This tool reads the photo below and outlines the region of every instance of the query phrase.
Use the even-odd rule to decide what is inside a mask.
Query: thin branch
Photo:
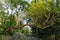
[[[57,15],[57,13],[55,13],[51,16],[53,17],[48,18],[50,19],[48,22],[46,19],[46,23],[48,23],[52,20],[53,21],[55,22],[56,21],[55,18]],[[48,28],[48,25],[44,23],[45,27],[44,25],[43,28],[44,30],[47,26]],[[55,24],[51,24],[49,27],[53,25]],[[54,21],[53,19],[54,17]]]
[[[35,26],[35,24],[27,24],[25,25],[13,27],[9,27],[5,29],[4,34],[5,35],[6,35],[8,31],[15,29],[21,29],[25,26]]]

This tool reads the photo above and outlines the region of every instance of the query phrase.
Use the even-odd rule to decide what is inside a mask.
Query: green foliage
[[[5,0],[8,2],[12,5],[11,8],[12,9],[17,8],[18,5],[23,6],[19,9],[23,10],[24,8],[25,11],[29,8],[25,7],[29,5],[29,3],[24,0]]]
[[[15,15],[13,15],[8,16],[7,13],[1,12],[0,12],[0,33],[2,34],[5,29],[9,27],[13,27],[16,26],[16,22],[14,16]]]
[[[11,11],[15,9],[15,7],[16,9],[18,5],[22,6],[22,8],[20,8],[19,7],[19,12],[15,13],[15,14],[10,14],[9,16],[9,12],[5,13],[4,10],[5,12],[5,8],[3,7],[1,7],[0,14],[0,32],[1,34],[4,33],[5,29],[7,29],[9,26],[9,28],[17,26],[17,27],[22,25],[18,24],[20,23],[17,24],[17,21],[19,22],[20,20],[18,20],[18,19],[16,21],[16,16],[15,15],[16,13],[17,17],[18,18],[19,15],[17,15],[19,13],[21,9],[22,10],[25,11],[25,13],[28,8],[25,6],[28,6],[30,4],[24,0],[6,0],[3,2],[10,4],[10,6],[12,10]],[[12,30],[7,33],[8,34],[12,34],[16,32],[17,31],[19,30]],[[4,6],[6,4],[0,3],[1,5],[0,6]],[[19,18],[20,19],[20,16]]]
[[[29,15],[30,17],[33,17],[33,20],[36,20],[34,22],[38,28],[39,27],[39,28],[44,28],[47,27],[47,26],[55,23],[55,21],[54,22],[52,22],[53,21],[53,19],[51,19],[53,15],[56,15],[57,16],[59,13],[57,11],[59,11],[58,8],[56,6],[55,2],[53,0],[48,0],[48,1],[38,0],[37,2],[35,2],[34,1],[31,4],[29,8]],[[56,17],[54,16],[54,19],[56,19]],[[55,13],[53,14],[53,13]],[[57,14],[57,15],[56,15]],[[51,20],[50,19],[51,19]],[[36,23],[35,22],[36,22]]]
[[[23,26],[22,33],[27,36],[33,35],[32,34],[32,29],[30,28],[27,27],[29,26],[25,26],[24,28]]]
[[[0,33],[0,40],[2,40],[2,35]]]
[[[12,5],[17,6],[19,4],[23,5],[27,4],[27,2],[23,0],[9,0],[9,1]]]
[[[19,15],[17,15],[17,13],[19,13],[20,12],[20,9],[26,12],[27,11],[28,14],[27,15],[29,15],[27,16],[28,17],[28,16],[32,18],[32,21],[33,21],[34,25],[33,26],[38,28],[41,28],[44,29],[48,27],[52,27],[55,28],[57,34],[60,35],[59,33],[60,33],[60,12],[59,11],[60,11],[60,0],[56,1],[56,3],[53,0],[38,0],[36,1],[36,0],[33,0],[30,4],[24,0],[5,0],[7,4],[7,3],[11,5],[11,8],[13,10],[13,9],[17,8],[18,5],[22,6],[22,8],[19,8],[19,12],[16,13],[17,17],[15,16],[15,14],[11,14],[10,16],[9,13],[6,13],[4,12],[5,11],[5,8],[2,7],[3,4],[0,2],[0,33],[2,35],[2,33],[5,31],[5,29],[7,29],[9,27],[10,28],[10,27],[15,27],[15,26],[17,27],[23,25],[23,24],[19,24],[19,22],[20,20],[18,20],[20,17],[18,17]],[[22,29],[23,34],[28,35],[31,34],[32,31],[31,30],[29,31],[29,29],[28,28],[24,28]],[[18,30],[18,28],[17,28],[17,30],[12,30],[7,33],[7,34],[12,35],[14,33],[18,31],[18,32],[21,32],[20,29]],[[46,29],[47,31],[44,30],[44,31],[42,31],[42,33],[44,34],[45,31],[48,34],[48,31],[52,29]],[[28,7],[26,7],[26,4]],[[1,36],[0,37],[1,38]],[[9,15],[9,16],[8,15]],[[17,22],[18,22],[18,23]],[[41,32],[41,31],[40,31]],[[44,35],[43,35],[44,36]]]

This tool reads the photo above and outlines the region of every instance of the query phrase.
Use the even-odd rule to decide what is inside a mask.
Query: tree
[[[44,1],[42,0],[38,0],[36,3],[33,1],[30,6],[29,9],[29,16],[33,18],[34,22],[36,25],[36,27],[42,28],[43,29],[47,27],[49,27],[55,25],[56,20],[57,18],[56,17],[58,16],[59,12],[57,11],[59,11],[55,4],[53,0]]]
[[[17,26],[17,21],[20,23],[20,20],[19,19],[20,19],[19,15],[20,17],[20,10],[24,12],[25,13],[28,9],[27,10],[28,4],[28,2],[21,0],[6,0],[4,1],[0,0],[1,1],[2,1],[0,5],[1,7],[2,5],[1,9],[3,10],[0,10],[1,11],[0,14],[0,20],[1,18],[0,23],[1,28],[0,29],[3,31],[1,33],[6,30],[6,29],[15,27],[20,26],[22,25],[18,24]],[[19,11],[14,12],[15,9]],[[17,19],[16,21],[16,18],[18,18],[19,17],[18,21]],[[12,32],[8,32],[11,33],[15,31],[10,31]],[[7,12],[4,11],[8,10],[7,11]],[[4,2],[4,3],[3,4],[3,2]],[[19,8],[19,6],[20,6],[20,7]],[[22,12],[21,13],[22,15]],[[14,13],[14,14],[13,15],[13,13]]]
[[[32,1],[32,3],[30,4],[29,11],[28,13],[30,17],[32,17],[34,25],[35,28],[39,28],[39,29],[37,29],[37,31],[39,31],[39,33],[38,34],[41,34],[42,33],[44,35],[44,34],[46,35],[44,32],[47,32],[47,34],[49,29],[52,30],[53,29],[54,30],[54,34],[56,34],[56,35],[60,33],[58,30],[60,29],[60,25],[59,24],[60,24],[60,22],[57,21],[60,20],[59,14],[60,15],[60,12],[59,11],[60,9],[59,9],[60,7],[58,6],[60,3],[58,2],[59,0],[56,0],[57,1],[57,3],[54,2],[54,0],[39,0],[35,2],[34,0]],[[40,28],[44,30],[46,29],[46,31],[41,32]],[[50,29],[50,27],[53,27]],[[41,37],[42,35],[40,36]],[[55,32],[57,32],[55,33]],[[58,25],[57,24],[58,24]],[[35,30],[36,30],[36,29]],[[49,31],[50,32],[50,31]],[[52,31],[51,31],[52,32]],[[48,35],[48,34],[47,35]],[[50,34],[49,34],[50,35]],[[39,36],[39,35],[38,35]],[[44,37],[44,36],[43,36]],[[45,39],[44,40],[45,40]]]
[[[6,13],[4,11],[6,9],[4,7],[3,8],[1,7],[2,8],[2,11],[0,12],[1,15],[0,15],[0,18],[1,20],[0,20],[0,26],[2,27],[0,29],[2,29],[4,31],[4,33],[7,33],[7,32],[10,33],[13,32],[13,30],[15,31],[16,29],[22,29],[23,27],[27,25],[28,26],[34,27],[40,29],[40,28],[44,30],[43,32],[48,32],[48,31],[45,31],[45,30],[50,30],[50,28],[49,27],[53,27],[54,31],[56,30],[57,31],[59,30],[60,31],[59,28],[60,28],[60,25],[59,24],[60,24],[60,12],[59,11],[60,11],[60,6],[59,5],[60,5],[60,1],[58,0],[58,1],[56,0],[57,3],[54,2],[54,0],[33,0],[30,4],[27,2],[23,0],[9,0],[10,1],[6,0],[6,2],[7,4],[10,4],[10,9],[13,10],[10,15],[8,16],[9,12]],[[21,18],[22,16],[21,14],[23,14],[23,13],[20,14],[20,10],[24,12],[25,15],[25,11],[27,15],[26,17],[29,19],[30,19],[30,23],[25,24],[24,26],[23,24],[20,24],[20,19],[19,18]],[[13,12],[16,8],[18,11],[17,11],[13,14]],[[11,29],[12,31],[10,32]],[[39,32],[41,32],[40,30]],[[49,31],[50,33],[51,31]],[[21,6],[19,7],[19,6]],[[17,15],[15,16],[15,15]],[[58,1],[59,1],[59,2]],[[2,5],[2,4],[1,4]],[[21,15],[21,16],[20,16]],[[25,16],[24,17],[25,17]],[[31,18],[31,19],[30,18]],[[18,19],[18,20],[17,19]],[[28,21],[29,21],[29,20]],[[49,29],[48,28],[49,28]]]

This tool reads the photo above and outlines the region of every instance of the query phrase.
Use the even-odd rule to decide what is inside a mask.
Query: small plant
[[[29,26],[25,26],[24,28],[23,26],[22,33],[27,36],[32,35],[32,31],[30,27]]]

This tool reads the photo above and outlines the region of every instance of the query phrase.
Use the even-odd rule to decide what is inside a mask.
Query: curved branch
[[[13,27],[9,27],[5,29],[4,34],[5,35],[6,35],[8,31],[15,29],[21,29],[25,26],[37,26],[34,24],[25,24],[25,25]]]
[[[44,29],[48,27],[49,26],[45,23],[49,23],[51,20],[55,22],[56,21],[55,18],[57,16],[57,12],[53,11],[52,10],[53,14],[50,18],[50,13],[48,16],[46,20],[45,21],[44,23],[43,21],[42,28]],[[51,24],[50,26],[54,25],[55,24]],[[55,20],[52,20],[53,19]]]

